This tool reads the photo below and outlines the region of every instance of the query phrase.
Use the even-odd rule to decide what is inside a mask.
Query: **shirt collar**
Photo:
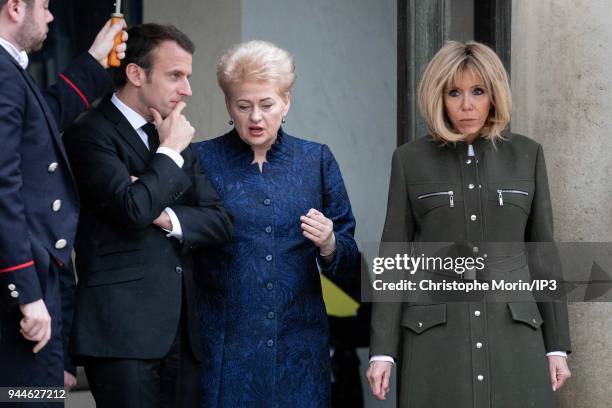
[[[29,60],[27,53],[25,51],[21,51],[10,42],[0,36],[0,46],[2,46],[17,62],[24,70],[28,68]]]
[[[123,115],[128,121],[132,127],[136,130],[140,129],[143,126],[148,123],[141,115],[132,109],[124,103],[117,97],[115,92],[112,96],[111,101]]]

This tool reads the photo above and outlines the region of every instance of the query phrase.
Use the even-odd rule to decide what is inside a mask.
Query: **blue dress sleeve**
[[[323,214],[333,221],[336,240],[336,251],[334,259],[331,263],[326,265],[319,256],[318,262],[324,274],[342,288],[351,288],[355,286],[355,281],[359,279],[358,269],[358,249],[354,237],[356,223],[352,211],[349,199],[338,164],[328,146],[323,144],[321,154],[321,167],[323,194]]]

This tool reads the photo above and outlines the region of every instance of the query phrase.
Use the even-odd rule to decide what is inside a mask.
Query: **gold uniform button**
[[[68,242],[64,239],[60,239],[56,241],[55,246],[56,249],[62,249],[66,247],[67,243]]]

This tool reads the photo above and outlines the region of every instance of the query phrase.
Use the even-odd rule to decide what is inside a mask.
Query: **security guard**
[[[40,91],[26,70],[28,63],[27,53],[41,48],[53,17],[48,8],[48,0],[0,0],[0,119],[0,137],[2,141],[0,152],[0,277],[0,386],[64,386],[65,381],[74,384],[74,377],[65,373],[61,339],[62,327],[60,292],[61,281],[75,281],[70,275],[60,277],[60,270],[67,271],[78,218],[78,200],[60,134],[61,129],[71,123],[95,98],[112,89],[112,81],[106,72],[107,56],[113,47],[113,38],[125,27],[122,23],[111,27],[109,22],[100,31],[88,52],[76,59],[69,69],[59,75],[57,83],[44,91]],[[126,48],[123,42],[115,48],[121,59]]]

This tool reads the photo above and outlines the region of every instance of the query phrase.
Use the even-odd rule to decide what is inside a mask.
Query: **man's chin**
[[[44,43],[44,39],[39,42],[30,46],[25,49],[27,53],[31,53],[39,51],[43,48]]]
[[[172,111],[173,107],[171,107],[166,109],[162,111],[159,112],[164,120],[169,116]]]

